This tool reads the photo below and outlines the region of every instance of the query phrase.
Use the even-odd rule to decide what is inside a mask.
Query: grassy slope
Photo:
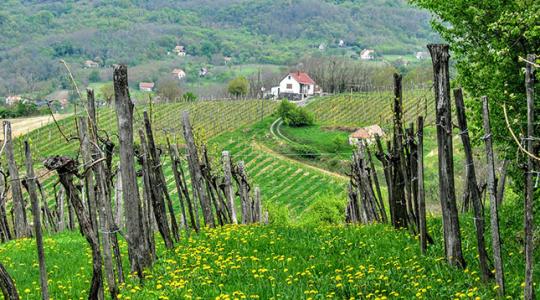
[[[383,225],[344,227],[340,226],[315,228],[292,226],[240,226],[206,230],[201,234],[185,238],[171,251],[165,251],[159,246],[160,259],[152,270],[148,271],[144,287],[139,287],[132,278],[121,289],[122,299],[187,299],[199,297],[208,299],[220,296],[224,299],[241,298],[286,298],[291,299],[314,298],[336,298],[385,299],[382,297],[409,299],[414,298],[437,299],[463,298],[468,299],[489,299],[495,297],[495,282],[484,285],[480,281],[475,260],[474,225],[469,215],[464,215],[461,222],[464,241],[464,254],[470,266],[463,271],[449,267],[444,260],[440,219],[429,219],[429,228],[436,241],[425,256],[420,255],[417,240],[405,231],[397,231]],[[83,238],[76,233],[64,233],[45,240],[51,296],[55,299],[63,299],[85,297],[91,274],[89,251]],[[2,261],[14,277],[24,299],[39,298],[39,288],[34,240],[25,239],[0,245]],[[502,213],[502,236],[505,243],[503,249],[508,294],[513,300],[520,295],[523,269],[520,240],[515,234],[521,224],[512,220],[520,217],[515,202],[508,202]],[[126,258],[125,244],[121,243]]]

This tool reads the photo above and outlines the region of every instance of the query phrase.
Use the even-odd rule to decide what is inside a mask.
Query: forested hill
[[[24,0],[3,0],[0,6],[0,95],[34,89],[33,84],[56,77],[60,67],[58,59],[80,64],[85,60],[99,58],[104,66],[119,62],[134,65],[166,58],[168,52],[178,44],[186,46],[188,55],[201,58],[210,63],[221,60],[225,56],[233,57],[235,63],[263,63],[284,64],[293,62],[300,57],[318,52],[320,43],[327,45],[326,53],[356,53],[364,48],[375,48],[379,53],[392,54],[409,54],[438,38],[429,27],[429,14],[412,7],[403,0],[240,0],[94,0],[90,1]],[[341,38],[349,47],[338,52],[337,44]]]

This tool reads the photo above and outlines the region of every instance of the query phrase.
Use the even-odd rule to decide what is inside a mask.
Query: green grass
[[[470,214],[461,215],[464,254],[469,268],[461,270],[448,266],[444,259],[441,224],[438,218],[428,218],[429,230],[435,239],[435,244],[429,247],[427,255],[420,255],[417,239],[405,231],[397,231],[386,225],[352,226],[230,226],[214,229],[205,229],[200,235],[184,236],[174,250],[167,251],[158,245],[159,259],[151,270],[147,270],[145,284],[141,286],[131,277],[121,288],[122,299],[215,299],[243,298],[252,299],[317,299],[321,298],[392,299],[490,299],[496,297],[495,281],[483,285],[479,278],[474,239],[474,225]],[[83,238],[77,232],[56,235],[45,239],[50,291],[53,299],[70,299],[85,298],[91,274],[89,250]],[[502,236],[508,298],[515,299],[520,295],[523,270],[522,245],[517,233],[522,223],[513,221],[521,215],[516,195],[511,195],[501,213]],[[39,285],[34,240],[24,239],[0,245],[0,258],[13,276],[23,299],[39,299]],[[122,254],[127,258],[125,243],[121,242]],[[540,271],[536,263],[536,276]],[[540,254],[536,252],[537,263]]]

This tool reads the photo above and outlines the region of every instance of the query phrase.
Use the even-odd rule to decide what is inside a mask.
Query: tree
[[[192,92],[187,92],[182,95],[182,100],[188,102],[195,102],[197,99],[197,95]]]
[[[99,71],[97,70],[92,70],[88,77],[88,80],[93,83],[101,81],[101,77]]]
[[[108,105],[110,105],[114,96],[114,88],[112,84],[108,83],[100,87],[99,91],[101,95]]]
[[[297,106],[297,105],[286,100],[283,100],[278,108],[278,114],[286,125],[294,127],[298,127],[307,126],[313,125],[314,121],[314,118],[312,114],[306,110],[302,108]]]
[[[523,117],[527,115],[523,72],[524,64],[519,57],[525,58],[527,54],[540,52],[540,12],[540,1],[520,1],[484,0],[474,1],[412,0],[413,3],[429,10],[438,17],[431,22],[433,26],[450,45],[458,73],[457,81],[476,100],[465,102],[471,110],[471,124],[470,129],[476,137],[482,136],[482,105],[478,97],[486,95],[495,103],[505,104],[514,132],[526,132],[526,123]],[[510,137],[503,117],[492,118],[492,131],[494,143],[502,149],[508,148],[505,154],[509,159],[516,154],[517,145]],[[523,162],[516,162],[510,170],[510,175],[516,175],[513,182],[521,187],[523,179],[517,166]],[[490,112],[491,116],[503,116],[502,105],[493,105]],[[537,106],[540,101],[538,95],[535,99]],[[536,130],[540,129],[537,123]]]
[[[165,79],[159,81],[157,87],[157,91],[160,96],[164,99],[169,102],[174,101],[180,97],[182,93],[182,92],[178,83],[178,82],[172,79]]]
[[[247,94],[249,90],[249,83],[248,81],[245,77],[242,76],[235,78],[228,83],[228,93],[234,96],[237,97],[243,96]]]

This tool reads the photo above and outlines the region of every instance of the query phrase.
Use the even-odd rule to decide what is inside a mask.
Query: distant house
[[[174,77],[180,80],[186,77],[186,74],[184,70],[180,69],[176,68],[178,69],[172,69],[174,70],[170,73],[172,73]]]
[[[381,137],[385,135],[383,130],[382,129],[379,125],[371,125],[366,127],[357,129],[357,130],[350,134],[349,139],[349,144],[352,145],[357,145],[361,142],[365,140],[367,144],[371,144],[374,140],[377,135]]]
[[[324,51],[326,48],[325,44],[321,43],[318,48],[320,51]]]
[[[345,46],[345,44],[344,40],[341,39],[339,42],[338,46],[341,48]]]
[[[199,71],[199,77],[205,77],[208,73],[208,69],[206,68],[201,68]]]
[[[372,60],[376,57],[374,57],[375,53],[375,50],[369,49],[365,49],[360,52],[360,59],[365,60]]]
[[[45,97],[45,101],[46,100],[52,103],[60,103],[60,105],[61,109],[62,109],[66,108],[69,103],[69,91],[67,90],[57,90],[50,94]]]
[[[232,57],[225,56],[223,59],[224,59],[224,63],[227,64],[231,63],[232,61]]]
[[[316,92],[316,90],[320,90],[313,79],[306,73],[298,71],[290,73],[282,79],[278,87],[271,87],[271,93],[275,98],[280,97],[292,99],[302,99],[308,96],[314,95]]]
[[[14,105],[22,101],[22,97],[18,95],[12,95],[14,96],[9,96],[5,98],[5,104],[9,106]]]
[[[184,46],[178,45],[173,49],[173,52],[177,54],[179,56],[186,56],[186,51]]]
[[[97,68],[99,67],[99,63],[96,62],[92,60],[86,60],[84,63],[84,67],[87,68]]]
[[[152,82],[140,82],[139,85],[139,90],[148,92],[152,92],[154,88],[155,84]]]
[[[415,55],[416,59],[421,60],[429,58],[430,56],[428,52],[416,52]]]

